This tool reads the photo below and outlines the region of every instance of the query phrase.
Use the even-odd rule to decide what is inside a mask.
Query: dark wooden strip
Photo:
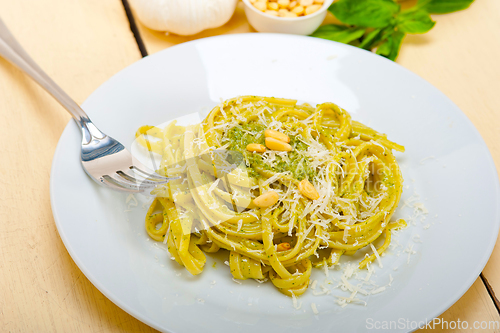
[[[131,31],[132,31],[137,44],[141,54],[143,58],[144,57],[148,56],[148,53],[144,43],[141,37],[140,33],[136,24],[135,19],[131,10],[128,0],[122,0],[122,3],[126,13],[130,26]]]
[[[496,308],[497,311],[500,315],[500,302],[496,296],[494,291],[488,281],[483,274],[482,272],[480,275],[480,277],[486,288],[488,292],[488,293],[492,299]]]

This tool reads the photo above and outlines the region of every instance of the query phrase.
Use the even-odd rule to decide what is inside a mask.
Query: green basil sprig
[[[417,5],[425,9],[428,13],[435,14],[444,14],[462,10],[467,9],[474,0],[419,0]]]
[[[393,60],[397,58],[402,42],[406,34],[424,34],[434,27],[435,23],[429,14],[442,14],[454,12],[468,8],[474,0],[419,0],[415,6],[402,11],[400,5],[393,0],[337,0],[328,9],[335,17],[345,25],[332,24],[322,26],[310,36],[312,36],[353,45],[368,50],[373,50],[378,54]]]

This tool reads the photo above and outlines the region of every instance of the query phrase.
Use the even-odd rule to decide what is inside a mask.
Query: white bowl
[[[303,35],[309,35],[315,31],[322,23],[326,16],[328,7],[332,4],[333,0],[325,0],[325,1],[321,9],[312,14],[295,18],[284,18],[268,15],[254,7],[248,0],[243,0],[245,7],[245,12],[250,25],[259,32],[266,32],[281,33]]]

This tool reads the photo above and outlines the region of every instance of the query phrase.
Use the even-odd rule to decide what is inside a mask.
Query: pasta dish
[[[279,291],[289,296],[299,296],[308,289],[312,267],[330,267],[338,263],[342,255],[354,255],[357,251],[366,251],[364,259],[359,262],[359,269],[380,258],[391,242],[391,230],[407,226],[404,220],[390,221],[401,197],[403,181],[400,170],[392,151],[404,152],[404,147],[387,139],[387,136],[351,119],[349,113],[332,103],[318,104],[315,108],[307,104],[298,105],[295,100],[252,96],[244,96],[224,101],[213,109],[201,124],[194,126],[179,126],[173,121],[163,129],[151,126],[142,126],[136,133],[137,141],[148,150],[161,156],[158,174],[181,177],[154,191],[156,196],[147,213],[145,223],[149,236],[157,241],[166,243],[173,259],[194,275],[201,273],[206,261],[205,253],[212,253],[223,249],[228,251],[230,271],[235,279],[269,279]]]

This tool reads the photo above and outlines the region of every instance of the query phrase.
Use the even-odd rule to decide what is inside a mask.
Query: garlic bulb
[[[165,31],[180,35],[192,35],[200,32],[205,29],[214,28],[224,25],[230,19],[234,12],[238,0],[130,0],[131,4],[135,11],[140,21],[147,27],[154,30]]]

